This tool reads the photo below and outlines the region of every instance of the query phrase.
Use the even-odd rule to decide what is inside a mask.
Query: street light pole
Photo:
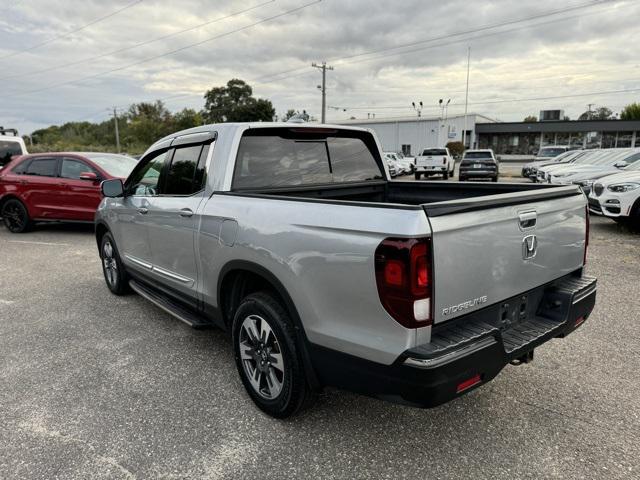
[[[327,66],[325,61],[321,63],[323,64],[318,64],[314,62],[311,66],[320,69],[322,72],[322,86],[321,84],[322,102],[321,123],[326,123],[326,71],[335,69],[331,66]]]
[[[467,122],[468,102],[469,86],[470,64],[470,58],[471,48],[469,45],[468,50],[467,75],[466,80],[465,106],[464,115],[464,128],[462,137],[463,149],[466,149],[466,144]]]
[[[115,126],[115,133],[116,143],[117,153],[120,153],[120,145],[119,130],[118,123],[117,110],[115,106],[113,109],[114,122]]]

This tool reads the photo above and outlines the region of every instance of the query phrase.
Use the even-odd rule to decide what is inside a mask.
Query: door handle
[[[137,210],[139,214],[146,214],[148,213],[148,209],[144,207],[139,207],[141,208],[137,208],[139,209]]]
[[[184,208],[180,210],[179,213],[181,217],[190,217],[193,215],[193,211],[191,209],[187,208]]]
[[[534,210],[533,212],[528,212],[519,214],[519,223],[521,230],[529,229],[535,227],[537,222],[537,214]]]

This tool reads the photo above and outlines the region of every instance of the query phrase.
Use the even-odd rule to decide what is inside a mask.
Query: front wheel
[[[259,292],[247,296],[241,303],[234,316],[232,328],[233,344],[237,369],[247,392],[255,404],[266,413],[276,418],[285,418],[296,414],[314,398],[307,381],[291,319],[283,306],[273,296],[266,292]]]
[[[100,255],[104,277],[109,290],[116,295],[123,295],[129,292],[129,279],[123,265],[111,234],[107,233],[102,237],[100,249]]]
[[[449,178],[449,172],[447,171],[446,170],[443,174],[443,180],[448,180]]]
[[[6,227],[11,233],[24,233],[30,230],[32,226],[32,222],[30,218],[26,207],[20,200],[14,199],[10,199],[4,203],[1,214]]]
[[[492,178],[492,182],[496,182],[498,181],[498,177],[497,176]]]

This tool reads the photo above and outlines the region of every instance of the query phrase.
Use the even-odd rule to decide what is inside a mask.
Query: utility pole
[[[464,117],[464,128],[462,138],[463,149],[466,149],[466,144],[467,122],[468,103],[469,85],[470,61],[471,47],[469,45],[468,50],[468,59],[467,68],[466,87],[465,102]]]
[[[120,143],[119,132],[118,123],[117,110],[115,106],[113,109],[114,122],[115,126],[115,135],[116,143],[117,153],[120,153]]]
[[[326,123],[326,71],[335,69],[331,66],[327,66],[325,61],[321,63],[323,64],[318,64],[314,62],[311,66],[320,69],[322,72],[322,85],[318,87],[321,89],[322,97],[322,104],[321,123]]]
[[[587,119],[590,120],[592,119],[592,106],[594,106],[596,105],[591,103],[589,104],[588,105],[588,115]]]

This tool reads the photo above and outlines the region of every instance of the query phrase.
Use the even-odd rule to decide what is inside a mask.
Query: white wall
[[[384,150],[398,152],[402,150],[402,145],[411,145],[411,152],[414,156],[426,148],[444,147],[448,142],[457,141],[462,141],[462,134],[464,126],[464,116],[450,118],[441,122],[436,119],[423,119],[412,121],[375,121],[351,122],[347,124],[371,129],[376,133]],[[467,130],[471,132],[471,146],[475,141],[475,115],[467,115]]]

